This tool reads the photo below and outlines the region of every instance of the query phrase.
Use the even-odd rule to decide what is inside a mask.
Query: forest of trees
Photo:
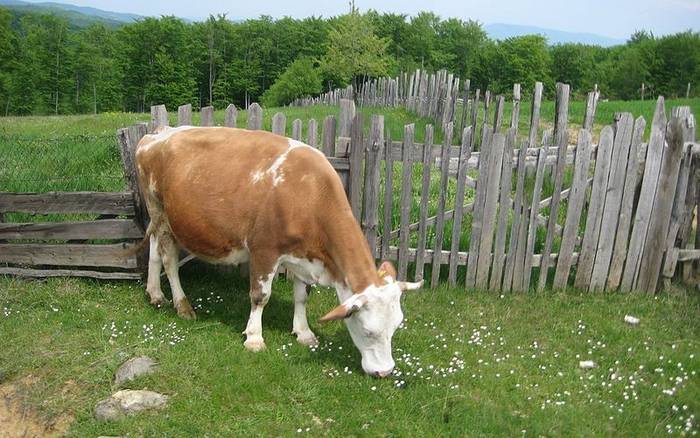
[[[64,114],[115,111],[146,111],[152,104],[163,103],[172,108],[190,102],[196,108],[210,104],[220,108],[231,102],[241,107],[258,100],[269,106],[286,104],[295,98],[375,77],[421,68],[431,70],[446,69],[463,78],[471,78],[473,86],[507,94],[514,82],[521,83],[526,91],[539,79],[551,93],[555,81],[570,83],[575,95],[582,95],[598,84],[603,97],[614,99],[639,99],[641,83],[645,84],[647,99],[659,94],[670,97],[685,96],[688,82],[692,84],[691,95],[700,95],[700,33],[689,31],[662,37],[643,31],[635,32],[626,44],[608,48],[578,44],[549,45],[545,38],[537,35],[510,38],[502,41],[490,40],[479,22],[441,18],[427,11],[414,16],[354,12],[333,18],[275,19],[265,16],[236,23],[223,16],[213,16],[204,22],[189,23],[174,17],[148,18],[115,29],[98,23],[78,28],[53,15],[16,15],[0,7],[0,115],[25,114]]]

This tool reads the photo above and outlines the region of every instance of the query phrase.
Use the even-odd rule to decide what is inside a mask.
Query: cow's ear
[[[365,296],[355,295],[337,306],[319,319],[319,322],[326,322],[343,319],[349,317],[358,311],[366,302]]]
[[[395,282],[397,277],[397,272],[394,266],[391,262],[387,261],[383,261],[378,269],[378,273],[379,277],[383,279],[389,283]]]

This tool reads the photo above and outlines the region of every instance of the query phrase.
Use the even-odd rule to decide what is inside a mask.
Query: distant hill
[[[0,0],[0,7],[5,7],[9,9],[19,16],[31,13],[40,13],[56,15],[67,19],[72,26],[79,27],[85,27],[97,22],[102,23],[110,27],[118,27],[124,24],[130,23],[144,17],[134,14],[112,12],[90,7],[86,7],[54,2],[46,2],[36,3],[19,0]]]
[[[619,39],[588,33],[579,33],[543,28],[532,26],[518,25],[498,23],[483,26],[489,37],[496,39],[504,39],[510,37],[534,34],[540,34],[547,37],[549,44],[572,43],[578,43],[603,46],[607,47],[626,43],[624,39]]]

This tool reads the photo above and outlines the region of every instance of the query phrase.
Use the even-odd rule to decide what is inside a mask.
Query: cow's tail
[[[149,241],[151,236],[155,234],[157,230],[161,227],[163,221],[162,219],[162,215],[159,215],[154,218],[153,216],[147,228],[144,236],[141,241],[136,244],[129,247],[123,250],[119,251],[119,256],[126,258],[133,256],[140,252],[145,248]]]

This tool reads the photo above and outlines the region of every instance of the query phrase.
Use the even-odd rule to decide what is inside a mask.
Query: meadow
[[[257,355],[244,351],[242,331],[248,318],[247,280],[236,271],[194,262],[181,270],[183,286],[199,315],[198,321],[181,321],[170,308],[154,309],[147,302],[143,284],[72,279],[32,281],[0,276],[0,395],[29,422],[72,436],[122,435],[135,436],[325,435],[334,436],[601,436],[696,435],[700,410],[700,299],[696,291],[675,286],[656,297],[634,294],[593,294],[576,291],[506,294],[442,287],[404,295],[404,324],[394,337],[395,374],[381,381],[362,374],[359,355],[342,323],[319,325],[316,320],[336,303],[334,291],[314,287],[308,307],[309,319],[321,345],[313,350],[297,344],[290,333],[293,307],[291,285],[283,279],[273,284],[273,296],[262,317],[268,350]],[[112,113],[96,115],[0,118],[0,191],[89,190],[123,190],[124,186],[115,129],[149,119],[148,114]],[[127,358],[146,353],[160,363],[160,371],[127,384],[129,388],[155,390],[171,396],[168,407],[160,412],[142,414],[112,423],[99,423],[92,414],[95,403],[115,392],[113,371]],[[416,123],[416,140],[422,142],[427,119],[419,120],[404,110],[365,108],[363,114],[382,112],[393,139],[401,139],[404,123]],[[617,112],[627,110],[651,120],[655,101],[637,102],[599,102],[595,132]],[[265,109],[265,130],[278,109],[287,115],[288,133],[294,118],[305,120],[338,113],[335,107]],[[573,130],[583,120],[584,102],[571,101],[570,118]],[[421,169],[415,166],[412,220],[417,216]],[[667,101],[667,106],[690,105],[694,114],[700,114],[700,99]],[[553,120],[554,103],[542,102],[543,127]],[[530,103],[522,102],[520,133],[526,132]],[[625,314],[641,319],[638,327],[624,323]],[[51,219],[7,215],[6,221]],[[451,179],[447,206],[454,204],[454,183]],[[579,361],[594,360],[595,368],[580,369]],[[437,194],[439,178],[434,174],[430,194]],[[223,124],[223,111],[215,112],[215,123]],[[239,112],[238,126],[245,126],[245,112]],[[399,186],[400,168],[394,169],[395,187]],[[507,103],[503,120],[510,120],[510,107]],[[431,195],[430,212],[438,201]],[[467,247],[469,236],[463,236],[462,248]],[[398,225],[397,207],[391,221]],[[545,184],[543,197],[553,189]]]

